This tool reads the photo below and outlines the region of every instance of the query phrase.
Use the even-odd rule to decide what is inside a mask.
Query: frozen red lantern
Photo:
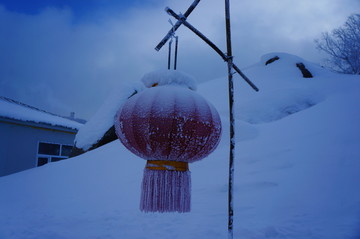
[[[221,123],[220,118],[215,108],[202,97],[189,89],[176,86],[168,85],[149,88],[128,99],[116,116],[115,122],[116,132],[120,140],[126,148],[138,156],[147,160],[142,186],[141,204],[140,209],[147,212],[152,211],[166,212],[171,211],[185,212],[190,211],[190,172],[187,164],[202,159],[211,153],[218,145],[221,133]]]

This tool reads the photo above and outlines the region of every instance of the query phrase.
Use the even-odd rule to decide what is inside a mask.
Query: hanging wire
[[[171,20],[169,18],[169,22],[172,26],[172,31],[169,43],[168,54],[168,70],[170,70],[171,66],[171,60],[172,42],[175,37],[175,47],[174,60],[174,64],[173,69],[176,70],[177,68],[177,64],[178,46],[178,36],[175,35],[175,27]]]
[[[177,59],[178,45],[178,36],[175,36],[175,49],[174,64],[174,70],[176,70],[177,66]]]
[[[168,57],[168,70],[170,70],[171,62],[171,50],[172,40],[172,36],[171,39],[169,42]]]

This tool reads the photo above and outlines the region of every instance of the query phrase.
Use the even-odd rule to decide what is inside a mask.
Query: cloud
[[[9,11],[0,5],[0,35],[5,37],[0,37],[0,94],[16,99],[59,114],[67,115],[72,111],[76,111],[79,117],[90,118],[96,111],[113,88],[117,86],[118,81],[137,81],[148,71],[167,68],[167,45],[159,53],[153,49],[171,27],[167,21],[170,17],[163,10],[165,6],[169,6],[176,12],[184,12],[193,0],[180,1],[168,0],[152,5],[148,4],[144,6],[137,4],[120,12],[100,9],[95,15],[96,20],[89,21],[89,13],[83,21],[74,21],[76,12],[69,8],[45,8],[38,14],[27,15]],[[356,0],[308,0],[298,1],[274,0],[265,1],[255,0],[231,1],[233,48],[235,60],[239,67],[244,67],[258,61],[262,54],[275,51],[282,51],[291,53],[313,61],[319,61],[320,57],[314,48],[313,39],[320,36],[321,32],[340,26],[359,4]],[[202,81],[225,76],[226,66],[220,57],[189,30],[182,26],[177,33],[180,37],[178,67]],[[188,20],[226,52],[223,2],[216,0],[201,1]]]

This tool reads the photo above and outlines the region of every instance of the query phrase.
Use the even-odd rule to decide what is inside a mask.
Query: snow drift
[[[360,238],[360,193],[358,189],[360,165],[360,109],[356,104],[360,99],[360,76],[335,74],[295,56],[283,53],[273,53],[263,57],[260,62],[243,71],[260,89],[259,93],[253,92],[236,76],[236,133],[234,238],[272,238],[355,239]],[[174,214],[141,213],[138,209],[141,176],[143,171],[143,160],[135,157],[118,142],[114,142],[75,158],[0,178],[0,238],[12,239],[49,238],[188,238],[227,238],[227,193],[228,129],[226,77],[200,84],[197,91],[214,104],[220,113],[223,124],[223,137],[218,147],[209,157],[191,166],[192,176],[192,213]],[[314,78],[304,78],[296,65],[301,61],[312,74]],[[278,60],[266,65],[266,60],[278,55]]]

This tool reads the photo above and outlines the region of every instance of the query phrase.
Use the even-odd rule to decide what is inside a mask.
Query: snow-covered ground
[[[252,239],[272,238],[311,239],[360,239],[360,233],[360,76],[355,76],[332,73],[295,56],[282,53],[273,53],[263,57],[260,62],[243,71],[261,88],[259,93],[254,92],[236,75],[236,146],[234,203],[235,208],[234,237]],[[192,239],[206,238],[210,239],[227,238],[227,207],[228,137],[227,82],[226,77],[198,85],[198,92],[214,104],[222,117],[223,129],[222,139],[218,147],[208,158],[190,165],[192,173],[192,212],[183,214],[173,213],[141,213],[139,209],[140,187],[145,161],[130,153],[117,141],[75,158],[0,178],[0,239],[7,239],[69,239],[151,238]],[[315,78],[304,78],[296,65],[302,61]],[[265,62],[277,54],[279,60],[265,66]]]

